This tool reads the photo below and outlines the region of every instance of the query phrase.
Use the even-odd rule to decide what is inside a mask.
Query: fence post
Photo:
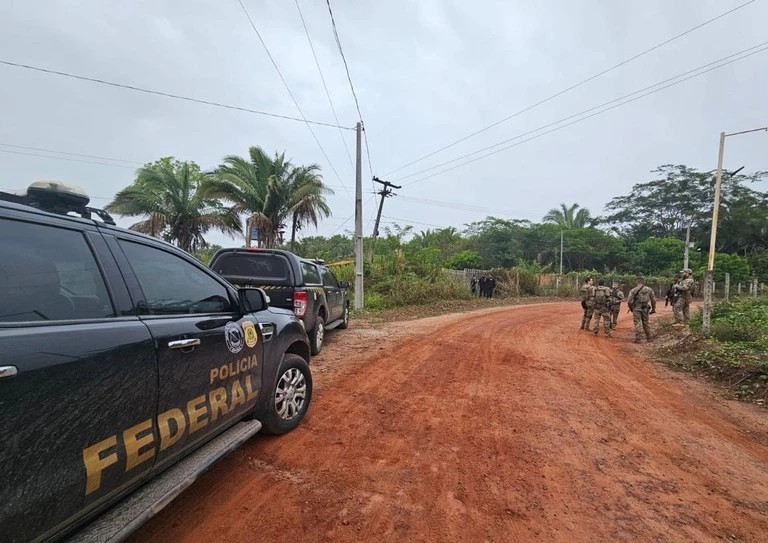
[[[757,297],[758,287],[758,279],[756,278],[754,278],[753,283],[753,296],[756,297]]]
[[[729,301],[730,280],[730,275],[729,273],[725,273],[725,278],[724,295],[725,301]]]
[[[515,281],[516,293],[516,297],[520,298],[520,291],[519,274],[519,270],[515,269]]]
[[[742,288],[742,284],[740,281],[737,286],[737,293],[740,297]]]

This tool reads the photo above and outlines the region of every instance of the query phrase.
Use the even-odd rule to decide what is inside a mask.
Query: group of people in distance
[[[606,337],[611,337],[611,330],[616,327],[621,304],[624,300],[624,293],[614,281],[609,289],[601,278],[595,286],[593,277],[587,277],[581,288],[581,304],[584,311],[581,326],[582,330],[594,331],[595,336],[599,334],[601,317],[602,318]],[[644,337],[648,342],[653,341],[648,316],[656,312],[656,301],[653,289],[646,285],[644,277],[638,276],[636,280],[636,286],[630,290],[626,300],[629,310],[632,314],[635,333],[635,343],[641,343]],[[675,324],[679,326],[687,326],[689,322],[689,308],[695,286],[691,269],[685,269],[674,275],[674,280],[667,291],[665,307],[671,303],[674,311]],[[594,326],[590,329],[590,323],[594,316]]]
[[[492,298],[496,287],[496,281],[492,274],[482,274],[479,279],[477,275],[473,275],[470,281],[470,287],[473,296],[485,297]]]
[[[616,327],[621,304],[624,300],[624,295],[617,282],[613,282],[611,288],[607,287],[604,280],[600,279],[595,287],[593,277],[587,277],[581,289],[583,314],[581,326],[582,330],[592,331],[595,335],[599,334],[601,317],[604,325],[605,336],[611,337],[611,330]],[[653,290],[645,284],[644,277],[637,277],[637,286],[630,291],[626,301],[633,318],[635,331],[635,342],[639,343],[644,336],[650,342],[652,338],[649,322],[649,314],[655,313],[656,302]],[[594,327],[590,330],[590,322],[594,316]]]

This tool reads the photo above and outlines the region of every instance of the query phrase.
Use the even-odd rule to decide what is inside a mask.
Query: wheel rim
[[[275,402],[275,408],[278,416],[283,420],[288,421],[296,417],[302,410],[306,401],[307,383],[304,375],[298,368],[291,368],[284,373],[280,378],[276,387]]]
[[[322,346],[324,338],[324,325],[322,322],[318,321],[316,325],[317,329],[316,330],[316,344],[318,347]]]

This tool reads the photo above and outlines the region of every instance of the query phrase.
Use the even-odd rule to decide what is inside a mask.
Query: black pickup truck
[[[280,434],[296,428],[306,414],[312,395],[309,342],[303,326],[291,311],[268,306],[266,293],[258,289],[236,289],[190,255],[162,241],[116,227],[108,214],[87,207],[88,197],[77,187],[38,181],[23,195],[0,192],[0,540],[5,542],[46,541],[70,534],[78,541],[114,541],[123,539],[223,456],[260,430]]]
[[[270,298],[270,305],[293,310],[296,316],[303,321],[308,334],[313,356],[321,351],[326,330],[335,328],[346,329],[349,322],[349,301],[346,290],[350,285],[345,281],[338,281],[330,269],[320,261],[305,259],[287,250],[252,248],[229,248],[216,251],[209,266],[236,286],[263,288]]]

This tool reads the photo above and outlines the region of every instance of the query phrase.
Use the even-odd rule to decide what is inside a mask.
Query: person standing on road
[[[489,274],[489,276],[487,282],[487,294],[489,298],[493,298],[493,296],[495,289],[496,285],[496,281],[492,274]]]
[[[581,326],[581,330],[589,330],[589,326],[593,313],[594,306],[593,302],[594,298],[594,294],[593,277],[587,277],[584,282],[581,288],[581,296],[582,298],[581,305],[583,309],[583,313]]]
[[[642,277],[637,277],[637,286],[630,291],[627,301],[629,310],[633,315],[633,320],[635,332],[635,343],[640,343],[644,334],[648,342],[652,341],[652,336],[649,321],[649,315],[656,313],[656,301],[653,289],[645,285],[645,279]]]
[[[689,323],[689,309],[694,285],[694,281],[692,277],[692,269],[686,269],[682,271],[682,278],[673,288],[678,297],[673,306],[675,324],[687,326]]]
[[[624,295],[617,282],[613,282],[610,294],[611,329],[616,329],[621,304],[624,300]]]
[[[675,289],[676,284],[680,281],[681,277],[681,273],[675,273],[673,276],[673,280],[669,287],[665,296],[665,307],[671,305],[674,311],[674,306],[677,299],[678,295]]]
[[[594,290],[594,303],[593,310],[595,322],[593,331],[595,335],[599,335],[600,321],[602,317],[606,337],[611,337],[611,289],[606,286],[604,280],[600,279],[597,286]]]
[[[474,274],[471,279],[470,281],[470,285],[471,291],[472,296],[477,296],[478,280],[476,274]]]
[[[479,297],[484,297],[485,295],[486,290],[487,286],[487,278],[485,274],[482,274],[478,282],[478,289]]]

